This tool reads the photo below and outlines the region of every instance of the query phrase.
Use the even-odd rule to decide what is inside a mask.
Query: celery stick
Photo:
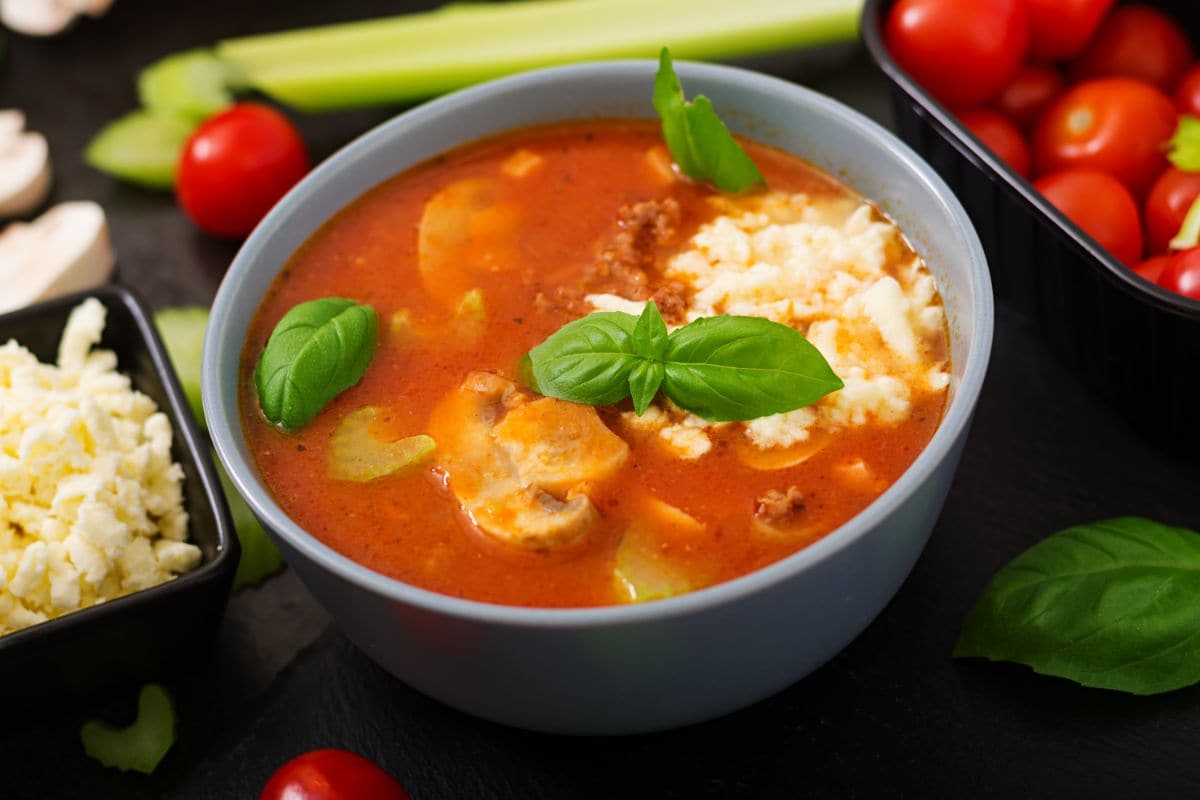
[[[142,70],[138,77],[138,91],[143,107],[154,112],[182,115],[203,120],[234,102],[231,87],[235,82],[232,68],[207,49],[196,49],[171,55],[157,61]]]
[[[509,3],[452,5],[431,12],[227,40],[217,44],[217,54],[238,69],[251,85],[275,99],[305,111],[325,111],[411,101],[525,69],[591,59],[656,56],[664,44],[679,58],[710,59],[747,56],[854,38],[862,0],[522,0]]]
[[[184,145],[195,127],[194,121],[183,116],[160,114],[139,110],[128,114],[110,123],[91,140],[85,152],[85,161],[93,167],[105,173],[148,188],[171,189]]]

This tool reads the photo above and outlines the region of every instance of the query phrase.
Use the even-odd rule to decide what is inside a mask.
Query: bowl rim
[[[197,473],[186,478],[199,481],[206,500],[213,510],[216,536],[216,551],[213,557],[168,581],[66,613],[60,616],[0,636],[0,655],[8,649],[66,634],[75,628],[125,613],[132,613],[143,604],[184,593],[212,581],[232,579],[240,553],[240,547],[214,465],[184,395],[147,305],[133,290],[116,284],[103,285],[54,298],[0,315],[0,329],[6,322],[60,313],[90,298],[97,298],[107,306],[123,306],[133,319],[140,344],[150,358],[151,367],[162,385],[167,403],[158,409],[169,416],[174,438],[197,466]]]
[[[645,59],[600,61],[535,70],[484,83],[442,97],[398,115],[356,138],[322,163],[279,202],[252,233],[234,259],[218,291],[204,345],[202,380],[204,405],[215,447],[233,482],[265,527],[323,570],[386,599],[447,617],[529,628],[579,628],[651,623],[693,614],[738,601],[787,580],[843,550],[880,525],[923,485],[961,440],[970,422],[990,358],[994,310],[990,278],[981,244],[961,204],[936,172],[893,134],[860,113],[813,90],[776,78],[729,66],[680,61],[674,65],[681,78],[703,80],[778,95],[783,102],[797,103],[832,117],[841,125],[858,127],[883,157],[899,161],[924,185],[949,215],[949,223],[966,247],[968,280],[963,292],[975,308],[969,350],[958,387],[931,440],[899,478],[866,508],[818,541],[782,559],[740,577],[678,596],[647,603],[578,608],[554,608],[505,605],[449,596],[394,579],[351,560],[308,533],[279,507],[257,476],[257,469],[241,455],[235,441],[244,440],[236,387],[232,412],[218,386],[221,371],[217,355],[228,348],[240,362],[248,321],[230,337],[230,307],[260,249],[319,185],[336,174],[342,164],[417,125],[459,112],[496,93],[534,91],[549,84],[601,77],[653,76],[658,62]],[[226,419],[235,419],[236,433]]]
[[[1200,300],[1177,294],[1142,277],[1124,264],[1034,188],[1032,181],[1018,174],[995,154],[976,136],[958,121],[954,114],[916,82],[891,55],[882,39],[883,16],[896,0],[865,0],[861,15],[860,34],[872,59],[891,81],[919,104],[936,125],[952,137],[953,143],[968,150],[968,159],[982,164],[1003,181],[1006,189],[1048,220],[1095,264],[1103,267],[1102,276],[1125,293],[1167,313],[1190,320],[1200,320]],[[1141,203],[1135,198],[1140,211]]]

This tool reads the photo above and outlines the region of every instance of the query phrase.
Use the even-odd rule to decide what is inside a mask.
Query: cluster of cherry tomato
[[[1148,280],[1183,295],[1200,299],[1200,248],[1168,250],[1200,191],[1200,172],[1185,171],[1169,164],[1166,154],[1181,115],[1200,116],[1200,63],[1186,33],[1162,12],[1144,5],[1114,5],[1114,0],[900,0],[892,7],[883,30],[887,47],[899,64],[1017,173],[1031,180],[1038,191],[1121,261]]]

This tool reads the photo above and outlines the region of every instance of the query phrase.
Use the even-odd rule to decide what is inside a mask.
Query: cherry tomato
[[[272,775],[259,796],[259,800],[390,800],[410,800],[409,795],[390,775],[373,762],[352,752],[338,749],[322,749],[305,753],[287,762]]]
[[[1200,117],[1200,64],[1197,64],[1187,71],[1179,81],[1175,89],[1174,98],[1177,110],[1181,113]]]
[[[205,121],[187,141],[176,179],[177,198],[188,216],[203,230],[222,237],[239,237],[249,233],[268,211],[309,170],[309,161],[303,141],[293,126],[282,114],[267,106],[253,103],[239,103]]]
[[[1009,82],[996,97],[992,105],[1022,129],[1028,129],[1061,91],[1064,85],[1064,81],[1060,73],[1052,67],[1026,64],[1021,66]]]
[[[1114,0],[1025,0],[1031,31],[1031,55],[1035,58],[1047,61],[1071,58],[1080,52],[1098,28],[1104,16],[1113,5]]]
[[[1200,301],[1200,247],[1194,247],[1179,252],[1171,256],[1158,279],[1158,284],[1162,287],[1181,295]]]
[[[899,0],[891,10],[885,24],[884,37],[890,53],[918,83],[938,100],[952,108],[964,108],[984,104],[1009,81],[1026,54],[1029,38],[1029,26],[1023,0]]]
[[[1152,252],[1162,252],[1167,250],[1169,242],[1179,231],[1184,219],[1194,200],[1200,193],[1200,173],[1183,171],[1169,166],[1155,182],[1146,198],[1144,212],[1148,248]]]
[[[1152,283],[1157,283],[1159,278],[1171,256],[1168,253],[1163,255],[1157,255],[1143,261],[1132,268],[1135,273]]]
[[[1163,144],[1173,135],[1176,124],[1176,109],[1165,95],[1148,84],[1133,79],[1117,77],[1091,80],[1068,89],[1045,112],[1034,127],[1033,142],[1036,169],[1039,174],[1070,167],[1094,168],[1109,172],[1124,182],[1136,196],[1141,197],[1167,165]]]
[[[1077,78],[1086,78],[1121,75],[1140,79],[1169,92],[1194,58],[1193,50],[1186,36],[1174,22],[1161,12],[1147,6],[1129,5],[1116,8],[1103,22],[1092,39],[1071,66],[1072,72]]]
[[[1119,260],[1128,265],[1136,264],[1143,253],[1143,240],[1137,204],[1123,184],[1109,174],[1093,169],[1068,169],[1046,175],[1036,180],[1033,186],[1055,206]]]
[[[1022,134],[1009,119],[997,112],[983,109],[960,112],[958,120],[987,146],[994,153],[1017,173],[1024,177],[1029,177],[1031,160],[1029,148]]]

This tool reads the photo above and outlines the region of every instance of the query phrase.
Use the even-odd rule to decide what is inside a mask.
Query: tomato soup
[[[388,179],[333,217],[299,250],[281,272],[250,328],[241,365],[243,422],[257,466],[279,505],[305,530],[353,560],[388,576],[448,595],[516,606],[580,607],[659,599],[735,578],[794,553],[840,526],[892,484],[929,441],[943,413],[949,381],[948,340],[941,301],[928,271],[893,224],[854,192],[795,156],[750,142],[743,145],[765,175],[767,188],[732,197],[676,174],[655,124],[638,121],[596,121],[519,130],[462,147]],[[808,407],[747,422],[711,423],[659,398],[640,416],[627,401],[594,409],[536,395],[523,376],[523,357],[563,325],[598,309],[634,312],[652,299],[670,327],[717,314],[765,316],[801,331],[823,354],[846,386]],[[363,378],[298,431],[284,432],[264,419],[254,390],[254,366],[278,320],[297,303],[328,296],[351,298],[376,309],[378,347]],[[381,442],[432,435],[433,451],[411,467],[369,480],[337,479],[338,439],[352,414],[370,408],[366,434]]]

